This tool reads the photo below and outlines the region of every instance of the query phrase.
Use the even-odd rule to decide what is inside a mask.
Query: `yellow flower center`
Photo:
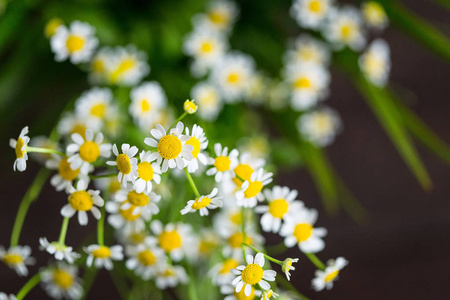
[[[246,198],[250,198],[254,197],[260,193],[263,187],[263,185],[261,181],[254,181],[249,183],[249,187],[244,191],[244,195]]]
[[[154,254],[149,250],[145,250],[139,253],[138,254],[138,259],[141,264],[145,266],[150,266],[155,264],[156,262],[156,258]]]
[[[149,203],[150,199],[146,194],[142,193],[137,193],[137,192],[133,190],[134,191],[129,192],[127,196],[127,201],[131,203],[132,205],[140,207],[145,206]]]
[[[23,158],[24,154],[27,151],[22,151],[22,148],[25,144],[24,140],[22,138],[18,138],[15,148],[16,159],[17,157],[18,159]]]
[[[114,193],[121,189],[121,185],[119,181],[118,181],[115,176],[110,182],[110,183],[108,188],[111,193]]]
[[[236,84],[238,83],[240,78],[238,74],[234,73],[231,73],[228,77],[227,79],[230,84]]]
[[[353,35],[355,31],[354,25],[350,24],[346,24],[341,27],[341,34],[342,38],[346,41],[350,40]]]
[[[207,241],[203,240],[200,242],[199,251],[199,252],[205,255],[207,255],[216,247],[216,243],[215,243],[211,241]]]
[[[239,187],[242,185],[243,181],[241,181],[241,179],[245,181],[248,180],[250,180],[250,178],[254,171],[248,164],[239,164],[234,170],[236,176],[237,177],[233,178],[234,183]]]
[[[66,43],[66,47],[69,53],[73,53],[82,49],[84,45],[84,40],[82,37],[74,35],[71,35],[67,38]]]
[[[375,2],[371,1],[373,2],[368,2],[364,5],[363,10],[364,17],[369,21],[367,22],[377,25],[382,24],[386,19],[386,14],[383,8],[379,3]]]
[[[251,292],[249,296],[247,296],[245,295],[245,291],[244,287],[239,293],[234,292],[234,297],[235,295],[236,300],[251,300],[255,299],[255,290],[252,285],[251,288]]]
[[[140,213],[133,215],[133,212],[136,207],[137,206],[132,205],[131,207],[125,210],[120,208],[119,207],[119,211],[122,217],[126,220],[130,222],[134,221],[139,218],[140,214]],[[124,201],[120,204],[122,205],[128,201]]]
[[[96,161],[100,154],[100,149],[98,145],[94,142],[90,141],[86,141],[80,146],[79,150],[79,154],[82,160],[83,160],[89,163]]]
[[[298,54],[299,58],[305,61],[313,61],[318,62],[318,59],[316,54],[314,50],[310,47],[304,47],[298,51]]]
[[[158,144],[158,152],[163,158],[168,159],[173,159],[175,158],[181,153],[182,147],[181,141],[176,136],[172,135],[164,135],[160,140]]]
[[[176,275],[174,271],[170,269],[166,269],[164,272],[163,276],[167,277]]]
[[[67,289],[73,285],[74,278],[73,278],[71,274],[66,271],[58,269],[54,271],[53,276],[53,280],[55,284],[64,289]]]
[[[227,23],[228,23],[229,18],[228,15],[227,15],[222,12],[214,11],[209,14],[209,18],[214,24],[219,25],[223,25]]]
[[[180,247],[182,243],[181,237],[180,236],[176,230],[172,230],[174,231],[165,231],[161,233],[158,237],[158,241],[161,248],[168,252]]]
[[[74,124],[73,128],[72,126],[71,134],[76,133],[77,133],[85,139],[85,137],[86,129],[87,129],[85,125],[77,123],[78,124]]]
[[[22,263],[23,263],[23,259],[20,255],[16,254],[6,254],[2,259],[5,264],[12,265],[16,265]]]
[[[117,68],[110,76],[110,78],[112,82],[116,82],[121,75],[126,72],[133,68],[134,68],[137,63],[135,59],[136,58],[130,57],[125,59],[124,59]]]
[[[99,248],[93,251],[92,250],[92,255],[96,258],[109,258],[111,256],[111,252],[109,248],[105,246],[100,246]]]
[[[314,12],[315,13],[320,13],[322,9],[321,2],[318,0],[312,0],[311,2],[310,0],[309,7],[310,11]]]
[[[76,191],[69,196],[68,201],[72,208],[78,211],[88,211],[92,208],[93,204],[93,199],[91,195],[88,192],[84,191]]]
[[[296,80],[294,84],[295,88],[302,89],[306,89],[311,87],[311,83],[309,79],[305,77],[303,77]]]
[[[213,50],[213,46],[210,42],[206,42],[201,45],[201,51],[205,53],[209,53]]]
[[[332,129],[333,125],[332,120],[328,115],[324,114],[320,114],[316,116],[314,124],[315,124],[316,130],[323,134],[327,133]]]
[[[211,203],[211,199],[207,197],[203,197],[199,203],[199,201],[198,197],[196,200],[192,205],[192,208],[198,210],[202,208],[206,207]]]
[[[141,100],[141,108],[142,112],[146,112],[150,110],[151,107],[149,103],[146,99],[142,99],[144,100]]]
[[[334,271],[326,276],[324,280],[327,283],[331,281],[335,280],[339,273],[339,270],[335,270],[337,271]]]
[[[126,175],[127,173],[128,175],[131,171],[131,162],[129,157],[125,154],[119,154],[116,159],[117,166],[119,171]]]
[[[312,234],[313,228],[310,224],[304,223],[300,223],[295,226],[293,235],[295,236],[298,242],[303,242],[309,239]]]
[[[138,171],[139,177],[145,181],[149,181],[153,179],[154,173],[154,172],[153,168],[149,162],[145,162],[145,161],[138,164]]]
[[[272,216],[276,218],[280,218],[281,220],[288,210],[289,206],[288,202],[284,199],[277,199],[275,200],[270,202],[269,205],[269,211]]]
[[[146,235],[144,232],[135,232],[131,234],[129,238],[136,244],[140,244],[144,242]]]
[[[192,114],[196,112],[198,108],[198,107],[194,102],[194,100],[190,101],[191,100],[186,100],[183,106],[184,110],[190,114]]]
[[[102,60],[100,59],[95,59],[93,62],[92,67],[94,72],[98,73],[102,73],[104,70],[104,64]]]
[[[74,170],[70,168],[70,163],[68,163],[68,159],[66,158],[65,158],[61,160],[58,167],[58,172],[61,177],[65,180],[70,181],[74,180],[79,174],[79,169]]]
[[[201,144],[199,140],[194,136],[187,141],[186,140],[186,144],[191,145],[192,145],[194,149],[193,150],[192,152],[193,158],[196,158],[200,152],[201,148]]]
[[[242,272],[242,279],[245,283],[253,285],[261,281],[261,280],[263,276],[263,271],[262,267],[257,264],[248,264]]]
[[[45,29],[45,36],[48,38],[52,37],[56,32],[59,26],[63,24],[63,22],[62,20],[57,18],[53,18],[46,24]]]
[[[242,233],[238,232],[229,237],[228,240],[229,245],[233,248],[240,248],[242,243],[244,242],[244,237]],[[252,240],[248,235],[245,242],[248,244],[252,244]]]
[[[225,274],[230,273],[231,268],[232,269],[234,269],[240,264],[234,259],[228,259],[223,262],[221,270],[218,272],[221,274]]]
[[[232,214],[230,217],[231,222],[237,225],[240,225],[242,222],[242,216],[240,212],[239,212]]]
[[[91,115],[99,118],[103,118],[103,117],[105,113],[106,108],[105,104],[101,103],[94,105],[91,109],[90,113]]]

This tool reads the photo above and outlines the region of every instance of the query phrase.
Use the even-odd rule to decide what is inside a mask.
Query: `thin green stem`
[[[62,152],[58,151],[54,149],[46,148],[42,148],[26,146],[26,151],[32,153],[30,152],[41,153],[51,153],[59,155],[63,157],[67,156]]]
[[[191,280],[189,280],[188,291],[189,295],[189,299],[196,300],[198,300],[199,299],[196,291],[195,284],[193,284],[197,281],[191,279],[196,278],[196,277],[194,274],[191,264],[187,264],[188,273],[189,273]]]
[[[185,173],[189,183],[190,183],[191,187],[193,190],[197,198],[201,197],[200,196],[200,194],[194,182],[192,177],[188,171],[186,167],[185,169],[184,168],[185,172]]]
[[[33,182],[25,194],[19,207],[16,217],[12,232],[11,239],[11,248],[18,245],[20,233],[28,210],[30,205],[38,196],[50,173],[51,172],[43,167],[38,173],[35,178]]]
[[[97,179],[106,178],[113,177],[117,176],[117,173],[111,173],[111,174],[95,175],[89,175],[89,178],[92,179]]]
[[[235,173],[235,177],[241,181],[242,181],[243,184],[246,180],[245,180],[236,174]]]
[[[69,222],[70,218],[68,217],[64,217],[62,225],[58,242],[61,245],[65,245],[65,240],[67,232]]]
[[[33,277],[30,278],[28,282],[25,283],[25,284],[17,294],[16,297],[17,300],[22,300],[35,286],[39,283],[41,279],[40,277],[40,273],[36,273]]]
[[[323,271],[324,269],[325,271],[325,266],[322,262],[315,254],[311,253],[304,253],[313,264],[319,269]]]
[[[102,246],[104,245],[104,224],[105,208],[105,204],[101,209],[101,216],[99,220],[98,219],[97,232],[97,240],[99,245]]]
[[[241,228],[243,237],[243,241],[246,242],[247,240],[247,238],[245,228],[246,227],[245,220],[246,220],[245,215],[245,207],[241,207]],[[245,246],[241,245],[243,257],[244,262],[246,258],[246,256]]]
[[[173,122],[173,123],[169,128],[169,129],[172,128],[180,121],[189,113],[185,112],[180,116],[180,117]]]
[[[296,295],[299,299],[300,300],[309,300],[309,298],[308,298],[299,292],[295,286],[294,286],[282,276],[277,276],[276,278],[276,282],[277,282],[287,290],[289,290],[296,294]]]
[[[283,265],[283,261],[278,260],[268,255],[254,247],[244,242],[244,243],[241,244],[250,248],[256,252],[258,253],[262,253],[264,256],[266,258],[271,261],[280,265]]]

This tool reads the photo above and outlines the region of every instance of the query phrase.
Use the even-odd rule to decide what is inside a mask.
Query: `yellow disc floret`
[[[229,157],[227,156],[219,156],[215,158],[214,167],[216,167],[217,171],[220,172],[228,171],[230,168],[231,161]]]
[[[269,211],[272,216],[276,218],[280,218],[281,220],[288,210],[289,206],[288,202],[284,199],[277,199],[272,201],[269,204]]]
[[[300,223],[295,226],[293,234],[296,238],[298,242],[303,242],[309,239],[312,234],[313,228],[310,224],[304,223]]]
[[[209,42],[204,42],[201,46],[201,51],[204,53],[210,53],[213,49],[213,45]]]
[[[240,78],[239,74],[233,73],[232,73],[227,77],[227,81],[231,84],[237,84],[239,82]]]
[[[335,270],[337,271],[334,271],[329,274],[325,277],[324,281],[327,283],[336,279],[336,278],[339,274],[339,270]]]
[[[229,237],[228,240],[229,245],[233,248],[239,248],[244,241],[244,237],[242,233],[241,232],[237,232]],[[250,244],[252,243],[252,239],[248,236],[246,236],[246,238],[245,243]]]
[[[196,100],[186,100],[184,103],[183,107],[186,112],[190,114],[194,114],[197,111],[198,107],[194,102]]]
[[[56,32],[59,27],[59,26],[63,25],[63,21],[61,19],[57,18],[53,18],[46,24],[45,29],[45,36],[48,38],[52,37]]]
[[[127,196],[127,201],[131,203],[132,205],[142,207],[142,206],[146,206],[149,202],[150,200],[149,196],[143,193],[137,193],[137,192],[133,190],[134,191],[129,192]]]
[[[56,269],[53,274],[53,280],[55,284],[64,289],[66,289],[72,286],[74,281],[74,279],[72,275],[66,271],[65,270],[57,269]]]
[[[221,274],[225,274],[230,273],[231,269],[235,269],[239,264],[235,259],[227,259],[222,263],[222,267],[220,271],[218,272]]]
[[[69,196],[68,201],[72,208],[78,211],[88,211],[92,208],[93,204],[93,199],[91,195],[88,192],[84,191],[76,191]]]
[[[246,198],[250,198],[254,197],[260,193],[263,187],[263,185],[261,181],[252,181],[251,183],[250,181],[248,188],[244,191],[244,195]]]
[[[311,83],[309,79],[305,77],[303,77],[296,80],[294,84],[295,88],[302,89],[306,89],[311,87]]]
[[[79,123],[75,123],[72,128],[70,134],[77,133],[84,139],[85,139],[85,137],[86,129],[87,129],[85,125]]]
[[[182,242],[181,238],[177,231],[173,230],[174,231],[165,231],[161,233],[158,237],[158,241],[160,246],[167,252],[169,252],[181,246]]]
[[[154,172],[153,168],[149,162],[145,162],[145,161],[138,164],[138,171],[139,177],[145,181],[149,181],[153,179],[154,173]]]
[[[99,248],[93,251],[92,250],[92,255],[96,258],[109,258],[111,256],[111,252],[109,248],[105,246],[100,246]]]
[[[131,166],[131,162],[129,157],[125,154],[119,154],[116,159],[117,166],[119,171],[126,175],[130,173],[132,169]]]
[[[194,149],[193,148],[192,154],[193,158],[196,158],[200,152],[201,148],[201,144],[199,140],[194,136],[187,141],[186,140],[186,144],[191,145],[192,145]]]
[[[94,105],[91,109],[90,113],[91,115],[99,118],[103,118],[104,114],[105,114],[106,108],[105,104],[101,103]]]
[[[211,203],[211,199],[208,197],[202,197],[200,201],[199,197],[192,205],[192,208],[195,209],[199,210],[200,209],[206,207]]]
[[[234,297],[235,295],[236,300],[251,300],[255,299],[255,290],[252,285],[251,288],[251,292],[249,296],[247,296],[245,295],[245,291],[244,287],[239,293],[234,292]]]
[[[82,49],[84,45],[84,40],[82,37],[74,35],[71,35],[67,38],[66,43],[66,47],[69,53],[73,53]]]
[[[24,140],[22,138],[18,138],[17,142],[16,143],[15,150],[16,158],[23,158],[24,154],[27,151],[22,151],[22,148],[25,144]]]
[[[70,163],[68,163],[68,159],[67,158],[63,158],[60,162],[58,168],[58,172],[59,174],[64,180],[71,181],[77,178],[79,174],[79,169],[74,170],[70,167]]]
[[[263,271],[262,267],[257,264],[248,264],[242,272],[242,279],[245,283],[253,285],[261,281],[261,280],[263,276]]]
[[[119,211],[122,217],[126,220],[130,222],[135,221],[140,215],[140,213],[134,214],[133,213],[133,212],[136,207],[137,206],[132,205],[131,207],[125,210],[120,208]],[[123,201],[121,204],[121,206],[127,202],[128,201]]]
[[[82,160],[87,161],[85,162],[91,163],[97,160],[97,159],[100,155],[100,149],[97,143],[90,141],[86,141],[80,146],[79,150],[79,154]]]
[[[150,110],[151,107],[149,103],[146,99],[142,99],[141,102],[141,110],[142,112],[146,112]]]
[[[322,7],[320,1],[318,0],[312,0],[311,2],[310,0],[309,7],[310,11],[314,12],[315,13],[320,13],[322,11]]]
[[[23,263],[23,259],[20,255],[12,253],[13,254],[6,254],[2,259],[5,264],[10,265],[16,265],[22,263]]]
[[[155,264],[156,262],[156,258],[154,254],[149,250],[145,250],[140,252],[139,252],[137,257],[140,263],[145,266],[150,266]]]
[[[238,187],[240,187],[241,186],[243,182],[242,180],[246,181],[251,179],[250,178],[254,171],[252,167],[249,166],[251,165],[245,164],[239,164],[234,170],[236,177],[233,178],[233,180]]]
[[[158,152],[161,156],[162,157],[166,159],[173,159],[175,158],[181,153],[182,147],[181,141],[176,136],[172,135],[166,135],[162,137],[158,143]]]

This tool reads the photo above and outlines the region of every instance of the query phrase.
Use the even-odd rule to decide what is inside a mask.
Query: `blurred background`
[[[286,252],[283,256],[300,257],[300,262],[290,281],[303,293],[312,299],[447,299],[450,262],[448,251],[450,247],[450,168],[432,153],[418,146],[418,150],[433,180],[433,188],[427,192],[422,189],[408,169],[361,96],[344,74],[332,67],[332,81],[328,103],[341,114],[345,130],[327,150],[331,162],[347,186],[368,211],[368,218],[361,224],[357,224],[344,213],[329,217],[321,207],[320,195],[307,172],[300,168],[280,172],[274,182],[299,190],[300,198],[307,206],[319,208],[318,226],[327,227],[326,249],[317,256],[322,258],[344,256],[350,262],[331,291],[314,292],[309,285],[315,269],[297,249]],[[0,245],[7,245],[20,200],[39,168],[36,163],[30,163],[25,173],[12,172],[14,153],[8,146],[9,138],[16,137],[25,124],[31,127],[30,136],[49,133],[67,102],[73,100],[89,87],[84,73],[68,62],[56,63],[43,32],[46,22],[55,15],[67,22],[77,19],[89,22],[97,28],[97,35],[103,45],[124,45],[131,43],[146,51],[152,71],[147,78],[159,81],[165,90],[171,103],[181,103],[187,98],[194,81],[188,70],[188,59],[181,53],[182,37],[192,29],[190,17],[204,8],[205,1],[196,0],[146,1],[47,1],[10,1],[0,19],[0,145],[1,149],[0,188],[1,201],[0,218]],[[390,45],[392,62],[391,85],[408,105],[445,141],[450,142],[450,102],[448,98],[450,71],[448,63],[411,38],[394,23],[387,28],[383,36]],[[240,8],[240,15],[231,38],[231,47],[253,55],[260,69],[276,77],[281,66],[281,55],[288,37],[295,37],[300,31],[294,21],[286,17],[291,1],[236,1]],[[25,223],[21,243],[33,245],[33,256],[44,262],[48,254],[38,251],[37,242],[43,232],[55,235],[59,232],[60,220],[49,217],[59,214],[60,201],[65,196],[47,185],[37,203],[33,204]],[[450,12],[434,1],[400,1],[444,33],[450,34]],[[87,299],[120,299],[107,273],[101,270]],[[0,263],[0,290],[9,293],[17,292],[26,280],[17,276]],[[30,292],[29,299],[45,299],[46,295],[38,288]],[[69,243],[80,243],[86,231],[69,236]],[[278,244],[282,238],[268,235],[268,244]],[[92,221],[87,230],[96,230]],[[39,268],[31,267],[31,274]]]

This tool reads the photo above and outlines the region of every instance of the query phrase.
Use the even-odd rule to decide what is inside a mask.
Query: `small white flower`
[[[40,246],[40,250],[44,250],[55,257],[55,259],[60,261],[65,260],[70,264],[73,264],[74,261],[78,259],[81,255],[73,251],[73,248],[68,246],[59,244],[59,242],[54,242],[50,243],[45,237],[40,237],[39,240]]]
[[[145,192],[139,193],[130,187],[122,189],[115,193],[113,200],[120,203],[120,211],[123,217],[126,214],[131,214],[130,218],[142,215],[145,221],[149,221],[152,215],[155,215],[159,213],[159,207],[155,204],[160,201],[161,197],[152,192],[148,193]]]
[[[100,128],[105,120],[109,118],[112,115],[114,108],[112,104],[113,95],[110,89],[106,88],[101,88],[95,87],[85,92],[76,100],[75,105],[75,113],[83,119],[87,119],[91,123],[94,128]]]
[[[228,153],[228,147],[224,147],[219,143],[214,144],[214,150],[216,157],[214,158],[208,158],[208,164],[213,165],[213,167],[207,170],[206,175],[210,176],[215,175],[215,182],[221,182],[224,176],[231,178],[233,173],[233,169],[239,164],[237,158],[239,154],[238,150],[234,149]]]
[[[226,284],[225,284],[220,287],[220,293],[224,295],[226,295],[225,296],[224,300],[233,300],[252,299],[256,299],[256,297],[260,297],[263,293],[261,291],[256,289],[252,286],[251,287],[251,291],[250,296],[247,297],[244,293],[245,293],[245,289],[243,289],[238,293],[235,292],[235,288],[230,283]]]
[[[334,0],[295,0],[290,10],[291,15],[297,22],[301,27],[306,28],[319,29],[328,15],[332,7]]]
[[[240,260],[233,258],[228,258],[219,263],[212,268],[209,273],[211,275],[213,283],[220,286],[228,284],[230,284],[234,278],[233,274],[231,273],[231,269],[234,269],[239,266],[240,262]]]
[[[271,289],[270,289],[266,291],[263,291],[261,296],[261,300],[268,300],[274,298],[276,298],[280,295],[276,293]]]
[[[292,49],[288,50],[285,56],[285,64],[300,64],[309,63],[324,66],[328,65],[330,58],[330,50],[324,42],[306,34],[301,34],[295,41]]]
[[[372,42],[364,53],[360,56],[359,61],[359,65],[361,70],[367,79],[376,86],[383,87],[385,86],[389,76],[391,66],[390,57],[390,49],[388,44],[383,39],[377,39]]]
[[[214,197],[217,195],[218,189],[214,188],[210,194],[205,196],[201,196],[198,198],[194,200],[189,200],[185,208],[181,210],[181,214],[184,215],[188,213],[193,212],[199,211],[201,217],[202,216],[206,216],[209,214],[208,209],[214,209],[218,207],[222,207],[223,205],[222,201],[219,200],[223,197]]]
[[[224,33],[228,33],[231,29],[236,19],[238,13],[238,9],[237,5],[233,2],[226,0],[213,0],[215,1],[210,1],[206,9],[206,14],[199,14],[194,16],[193,19],[194,27],[199,28],[203,28],[211,30],[215,30]]]
[[[290,270],[295,270],[295,267],[292,266],[293,263],[297,263],[299,259],[298,258],[292,259],[293,258],[288,258],[284,260],[282,266],[282,270],[285,274],[288,280],[290,280]]]
[[[119,170],[118,176],[118,180],[122,185],[123,187],[127,187],[128,181],[135,183],[136,179],[139,175],[138,173],[137,158],[134,157],[139,150],[136,146],[129,147],[131,146],[128,144],[122,144],[121,149],[123,153],[119,153],[116,143],[113,146],[113,152],[116,157],[116,161],[107,161],[106,164],[113,166],[117,166],[118,172]]]
[[[265,173],[261,167],[257,172],[254,172],[251,176],[250,180],[246,180],[242,185],[240,190],[236,191],[235,196],[236,194],[237,205],[241,207],[254,207],[257,205],[257,201],[261,201],[264,200],[264,196],[262,192],[263,187],[271,182],[272,182],[272,177],[273,173]]]
[[[16,296],[12,294],[9,294],[9,295],[5,293],[1,292],[0,293],[0,300],[17,300]]]
[[[135,271],[136,275],[140,276],[144,280],[148,280],[154,277],[161,266],[165,261],[166,258],[163,250],[157,247],[157,240],[153,237],[146,237],[144,243],[140,244],[136,246],[128,246],[127,250],[127,254],[130,258],[126,262],[126,267],[131,270]]]
[[[70,112],[67,113],[65,113],[58,123],[57,130],[60,135],[64,137],[70,137],[73,133],[77,133],[85,139],[86,130],[89,129],[94,132],[98,132],[101,128],[102,124],[91,119],[87,119]]]
[[[188,254],[191,255],[192,251],[194,251],[191,246],[191,242],[192,238],[191,233],[191,229],[190,225],[181,223],[182,222],[174,223],[169,223],[164,226],[159,220],[155,220],[150,223],[150,227],[154,235],[157,236],[159,246],[171,257],[173,261],[177,262],[179,261]]]
[[[246,232],[246,236],[245,240],[243,235],[241,229],[235,231],[223,232],[220,233],[225,240],[222,252],[225,257],[236,258],[242,257],[242,243],[246,243],[253,246],[258,247],[263,244],[264,240],[263,236],[255,232],[254,228],[250,226],[247,226],[245,232]],[[247,250],[251,252],[253,250]]]
[[[344,257],[339,257],[335,260],[328,260],[327,265],[325,271],[317,270],[315,274],[316,276],[312,281],[312,286],[316,291],[320,291],[326,288],[328,290],[332,288],[334,281],[338,279],[339,272],[349,263]]]
[[[113,54],[111,58],[111,63],[107,67],[106,71],[107,81],[112,84],[129,86],[133,86],[137,84],[150,72],[150,68],[146,61],[147,57],[145,53],[137,50],[135,46],[131,45],[125,47],[117,47],[113,49]]]
[[[194,123],[191,133],[188,127],[186,127],[185,133],[190,137],[186,142],[187,146],[188,145],[194,146],[192,152],[193,159],[187,163],[187,169],[189,173],[193,173],[197,171],[199,167],[199,163],[204,164],[202,165],[207,165],[208,161],[208,158],[202,151],[206,149],[208,145],[208,141],[205,135],[203,128]]]
[[[105,206],[106,210],[109,214],[107,221],[114,229],[119,230],[121,234],[127,234],[135,231],[139,232],[145,229],[146,226],[144,218],[139,213],[133,214],[135,207],[133,206],[127,209],[121,209],[122,203],[113,201],[108,201]],[[113,195],[113,200],[115,197]]]
[[[22,172],[26,170],[26,161],[28,160],[28,156],[26,148],[27,148],[29,141],[30,143],[30,139],[27,135],[29,131],[28,126],[25,126],[21,131],[21,132],[17,140],[13,139],[10,139],[9,144],[11,148],[15,149],[16,159],[13,166],[14,171],[18,170],[18,171]]]
[[[215,120],[222,109],[223,103],[219,95],[218,90],[214,86],[207,82],[199,82],[192,88],[191,93],[191,97],[195,100],[198,105],[198,109],[197,113],[201,119],[205,120],[210,122]]]
[[[103,83],[107,80],[106,76],[107,76],[106,72],[110,67],[113,62],[112,60],[114,54],[112,49],[108,47],[102,47],[93,57],[90,62],[90,68],[89,79],[90,83],[94,85]]]
[[[123,255],[123,247],[120,245],[111,246],[111,247],[96,245],[98,244],[93,244],[84,249],[84,250],[88,255],[86,263],[88,267],[91,267],[93,263],[96,268],[103,268],[103,267],[107,270],[113,270],[113,265],[112,260],[119,261],[123,260],[124,256]]]
[[[378,30],[381,30],[387,27],[389,22],[388,18],[384,9],[382,5],[379,3],[375,1],[370,1],[366,2],[363,2],[361,6],[362,13],[367,25]]]
[[[58,263],[56,266],[49,268],[44,269],[40,274],[41,280],[43,287],[49,296],[56,299],[79,299],[83,296],[83,291],[82,280],[77,276],[78,268],[75,266],[69,265],[62,263]]]
[[[78,169],[73,170],[70,165],[67,158],[63,158],[56,154],[52,154],[52,158],[46,161],[45,165],[47,169],[53,170],[57,170],[57,174],[53,175],[50,181],[51,185],[54,186],[57,191],[61,191],[64,190],[68,192],[72,186],[75,179],[80,178],[85,181],[89,183],[89,177],[85,174],[80,173],[80,170]]]
[[[156,275],[156,285],[158,289],[172,288],[176,286],[181,283],[182,284],[189,282],[189,278],[186,273],[185,269],[181,266],[165,265],[164,268],[160,269]]]
[[[153,180],[156,184],[160,184],[161,180],[161,173],[160,166],[156,163],[151,164],[150,159],[151,151],[142,151],[140,154],[140,163],[137,164],[138,168],[137,170],[138,174],[138,178],[134,185],[134,189],[139,193],[143,192],[150,193],[152,190],[152,182]]]
[[[12,269],[16,271],[19,276],[27,276],[28,272],[27,265],[35,265],[35,258],[30,257],[31,253],[31,248],[28,246],[18,246],[10,247],[7,251],[0,245],[0,260]]]

